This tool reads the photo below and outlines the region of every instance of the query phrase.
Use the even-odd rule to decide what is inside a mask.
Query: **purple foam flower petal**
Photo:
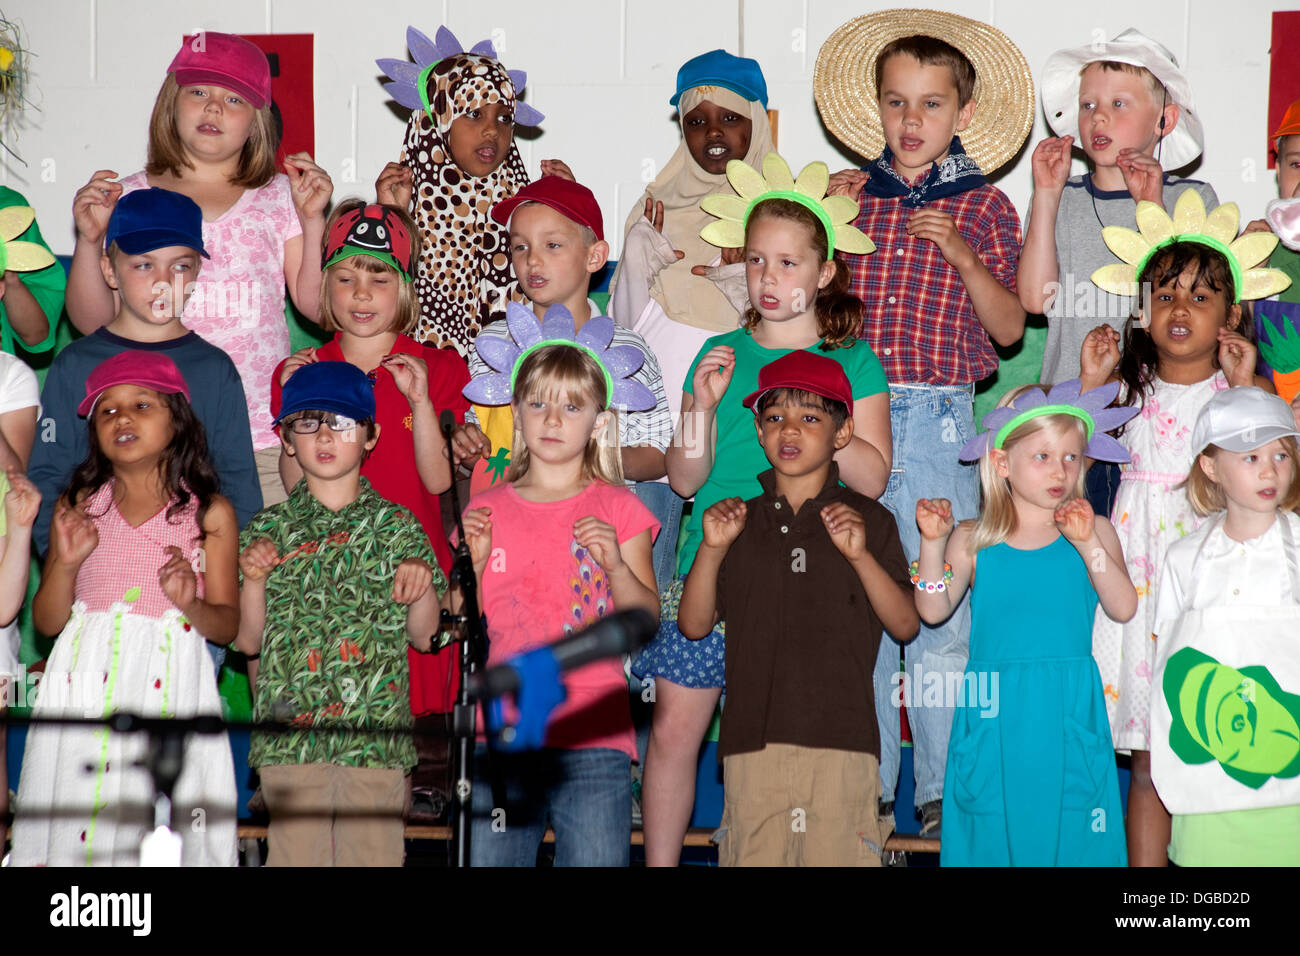
[[[406,37],[408,50],[421,69],[441,58],[434,43],[421,31],[412,26],[408,26]]]
[[[1046,404],[1074,404],[1079,397],[1081,384],[1081,380],[1077,378],[1058,383],[1049,390],[1046,399]]]
[[[468,52],[473,55],[478,55],[488,57],[494,59],[499,59],[496,51],[490,39],[485,39],[475,44]]]
[[[492,406],[509,404],[511,400],[510,372],[499,372],[481,376],[473,380],[462,389],[463,395],[473,403],[486,406]]]
[[[393,81],[383,84],[383,88],[387,91],[394,101],[411,110],[420,110],[424,108],[422,100],[416,87],[410,83]]]
[[[1127,449],[1112,437],[1101,432],[1095,432],[1085,450],[1085,454],[1095,460],[1119,463],[1129,462],[1131,458]]]
[[[474,343],[479,355],[494,371],[510,373],[521,350],[510,338],[501,338],[481,337]]]
[[[993,440],[996,432],[988,431],[980,434],[973,438],[964,445],[958,456],[959,461],[968,462],[976,461],[983,457],[993,446]]]
[[[573,316],[565,306],[556,304],[549,307],[543,317],[541,327],[541,340],[558,339],[567,339],[571,341],[575,339]]]
[[[1122,425],[1138,414],[1139,410],[1136,406],[1121,406],[1123,407],[1108,408],[1092,413],[1096,432],[1109,432]]]
[[[528,309],[518,303],[511,302],[507,304],[506,317],[507,325],[512,337],[521,350],[525,349],[543,340],[542,331],[533,313]]]
[[[1038,388],[1035,388],[1021,395],[1010,407],[1014,409],[1014,416],[1040,406],[1047,402],[1047,395]]]
[[[645,355],[640,349],[632,345],[622,345],[613,347],[604,353],[606,365],[614,378],[626,378],[641,368],[645,361]]]
[[[1080,406],[1091,411],[1095,410],[1100,411],[1112,403],[1118,395],[1120,387],[1119,379],[1082,393],[1078,402]]]
[[[514,117],[516,125],[531,127],[539,126],[546,116],[528,104],[522,101],[516,100]]]
[[[463,45],[447,27],[441,25],[435,34],[434,55],[430,62],[443,59],[455,55],[464,51]]]
[[[995,432],[1008,422],[1014,418],[1017,413],[1015,409],[1011,407],[1001,407],[989,412],[983,419],[981,424],[984,429],[990,431]]]
[[[651,391],[640,382],[625,379],[615,383],[611,404],[617,406],[624,407],[629,411],[645,411],[654,407],[656,403],[655,397]]]
[[[592,316],[577,333],[575,341],[596,351],[606,349],[612,340],[614,329],[613,321],[607,316]]]
[[[418,82],[421,67],[404,59],[384,58],[375,61],[378,67],[391,79],[400,82],[409,83],[413,86]]]
[[[527,75],[525,71],[519,70],[508,70],[507,72],[514,88],[516,96],[521,95],[525,88],[527,80]]]

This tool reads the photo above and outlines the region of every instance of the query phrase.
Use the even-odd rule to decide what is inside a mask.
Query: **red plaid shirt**
[[[850,289],[865,305],[862,337],[868,342],[882,364],[889,382],[898,384],[971,385],[996,371],[999,359],[975,311],[959,273],[945,261],[936,243],[906,235],[906,223],[912,211],[895,199],[864,195],[855,225],[873,240],[877,250],[869,255],[849,255]],[[957,195],[934,200],[929,206],[953,216],[958,230],[996,280],[1013,292],[1021,242],[1020,218],[1009,199],[995,187],[984,185]]]

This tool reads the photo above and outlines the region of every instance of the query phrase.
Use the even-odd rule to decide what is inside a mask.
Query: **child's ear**
[[[1201,454],[1197,458],[1197,465],[1209,480],[1217,485],[1217,471],[1213,455]]]
[[[610,248],[608,243],[603,240],[596,240],[587,251],[587,270],[589,274],[593,274],[601,270],[608,261]]]
[[[996,448],[989,451],[997,476],[1004,479],[1009,478],[1009,470],[1008,457],[1005,450]]]
[[[613,414],[608,410],[603,410],[597,414],[591,435],[591,439],[601,439],[609,425]]]
[[[1226,327],[1231,331],[1240,332],[1243,318],[1243,311],[1240,303],[1235,303],[1228,308]]]
[[[100,263],[101,273],[107,285],[115,291],[119,290],[119,284],[117,280],[114,265],[107,253],[101,256]]]
[[[835,277],[838,267],[837,263],[833,258],[822,264],[819,276],[818,285],[818,290],[826,288]]]
[[[1180,115],[1180,109],[1177,104],[1169,103],[1165,107],[1162,116],[1157,118],[1158,127],[1157,131],[1160,138],[1167,136],[1176,128]],[[1162,117],[1164,122],[1163,127],[1158,126]]]
[[[367,452],[373,450],[379,440],[381,429],[381,425],[376,421],[373,425],[373,432],[369,440],[367,440],[364,446]]]
[[[847,446],[852,439],[854,432],[854,421],[852,417],[848,417],[840,428],[836,431],[834,445],[836,451],[841,450]]]
[[[960,108],[958,113],[957,120],[956,131],[961,132],[967,129],[972,119],[976,106],[976,101],[973,97],[969,101]]]

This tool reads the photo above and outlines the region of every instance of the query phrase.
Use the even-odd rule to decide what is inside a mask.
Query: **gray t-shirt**
[[[1102,237],[1102,226],[1121,226],[1136,230],[1136,204],[1128,190],[1106,191],[1095,189],[1089,176],[1070,178],[1063,190],[1055,230],[1060,289],[1047,313],[1048,326],[1040,382],[1053,385],[1080,375],[1079,354],[1086,333],[1104,322],[1120,332],[1133,307],[1135,298],[1105,292],[1093,284],[1090,275],[1100,267],[1121,261],[1109,250]],[[1164,206],[1171,214],[1178,197],[1188,187],[1197,190],[1209,211],[1219,203],[1212,187],[1202,181],[1166,178],[1163,192]]]

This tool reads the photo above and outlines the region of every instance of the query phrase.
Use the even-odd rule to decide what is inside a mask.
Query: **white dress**
[[[1115,622],[1098,606],[1094,623],[1093,651],[1102,679],[1113,743],[1116,751],[1149,750],[1151,681],[1155,660],[1154,625],[1154,593],[1160,579],[1163,560],[1169,545],[1196,529],[1202,521],[1194,513],[1180,484],[1185,480],[1198,450],[1191,447],[1191,432],[1200,410],[1215,393],[1229,387],[1222,373],[1192,385],[1174,385],[1155,378],[1153,393],[1147,395],[1141,413],[1129,422],[1120,440],[1130,451],[1133,460],[1122,467],[1121,484],[1111,516],[1139,599],[1134,617],[1123,625]]]
[[[212,662],[202,637],[160,591],[157,571],[169,557],[164,548],[174,544],[193,559],[197,552],[194,503],[169,522],[164,509],[138,527],[129,526],[113,503],[111,481],[88,500],[99,534],[99,545],[78,571],[74,609],[49,657],[32,716],[103,717],[119,711],[150,717],[181,717],[222,713]],[[138,865],[141,840],[154,826],[152,779],[141,764],[149,749],[146,733],[122,734],[102,728],[47,725],[30,728],[19,782],[11,861],[13,865]],[[191,736],[186,740],[182,770],[173,792],[173,829],[183,837],[183,865],[236,865],[236,784],[228,737],[224,734]]]

